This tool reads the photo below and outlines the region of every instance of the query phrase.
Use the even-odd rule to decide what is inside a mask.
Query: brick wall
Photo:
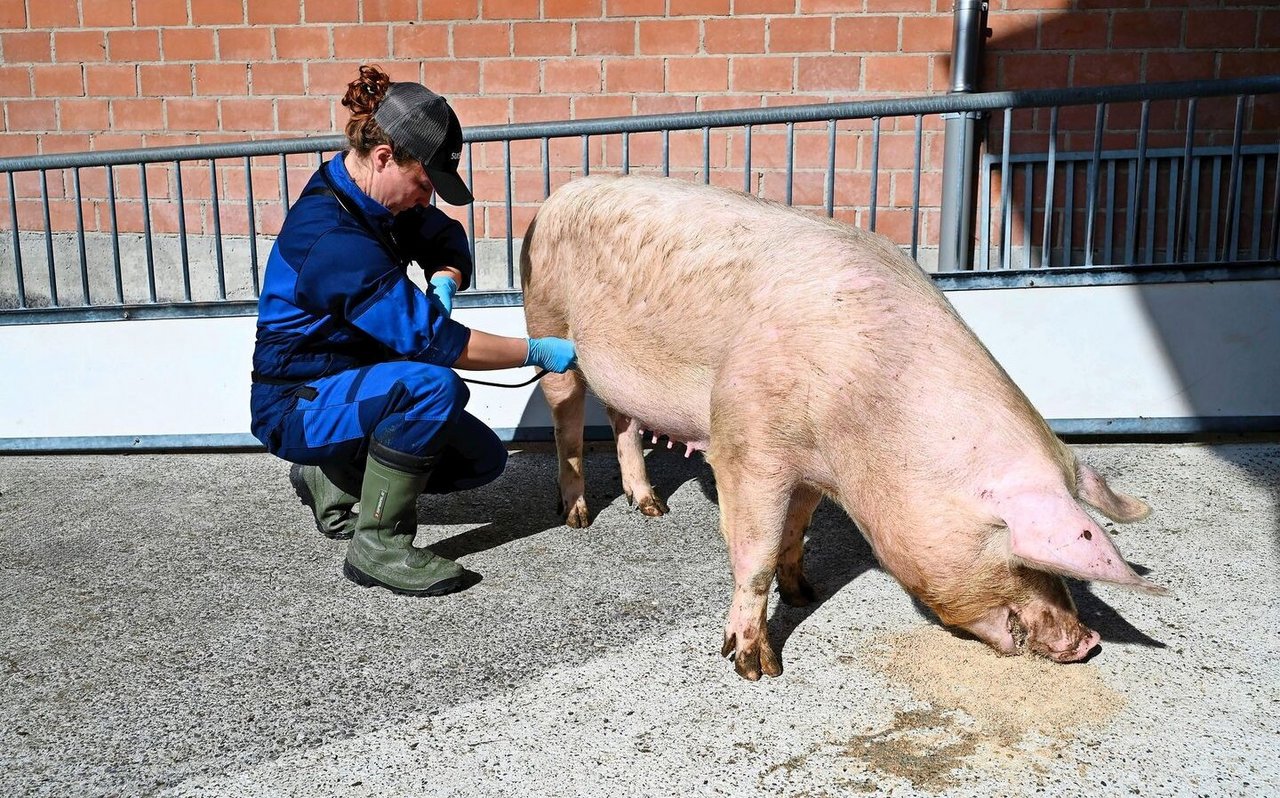
[[[948,88],[951,0],[280,0],[0,0],[0,156],[318,134],[339,130],[346,115],[336,100],[361,63],[378,63],[396,79],[418,80],[449,96],[465,124],[476,125],[940,93]],[[1266,0],[994,0],[983,88],[996,90],[1280,73],[1280,8]],[[879,222],[892,235],[906,234],[910,186],[890,174]],[[279,182],[268,164],[253,180],[261,231],[279,226]],[[940,124],[927,123],[925,197],[935,196],[940,151]],[[477,194],[500,200],[500,178],[488,171],[498,157],[492,149],[477,155]],[[731,133],[715,141],[724,183],[742,185]],[[540,187],[518,184],[517,232],[540,200]],[[675,171],[694,169],[701,158],[700,144],[676,142]],[[797,157],[825,166],[825,134],[815,130]],[[482,204],[481,235],[505,229],[505,209]],[[868,181],[852,158],[840,176],[841,186],[857,191]],[[820,203],[820,180],[802,177],[797,202]],[[636,139],[631,152],[634,163],[656,163],[656,146]],[[244,195],[244,175],[227,166],[224,196]],[[140,229],[141,212],[126,202],[117,222],[123,230]],[[901,169],[893,153],[910,145],[906,130],[896,144],[891,129],[884,166]],[[138,174],[120,176],[119,197],[129,201],[141,190]],[[67,203],[54,208],[54,227],[72,230],[75,210]],[[581,159],[578,151],[553,153],[564,179]],[[158,233],[176,230],[177,210],[170,208],[154,220]],[[152,198],[173,194],[173,181],[157,169]],[[230,210],[223,231],[243,233],[246,213]],[[17,185],[22,197],[40,197],[36,176],[24,176]],[[22,227],[41,229],[34,204],[22,204]],[[106,229],[105,207],[89,205],[88,225]],[[194,228],[208,230],[208,213],[198,207],[187,212]],[[195,198],[208,175],[195,170],[186,191]],[[618,146],[600,143],[602,163],[616,163]],[[100,199],[104,180],[94,175],[82,190]],[[1063,126],[1091,131],[1092,115],[1074,122],[1064,116]],[[55,199],[70,194],[65,175],[50,190]],[[1028,119],[1027,131],[1042,137],[1043,119]],[[296,160],[295,190],[311,166]],[[925,239],[936,237],[935,219],[925,215]],[[861,222],[861,210],[840,208],[841,216]],[[866,131],[850,124],[840,135],[858,137]],[[1176,112],[1164,127],[1177,131]],[[756,146],[778,148],[762,136]],[[1274,115],[1270,105],[1250,112]]]

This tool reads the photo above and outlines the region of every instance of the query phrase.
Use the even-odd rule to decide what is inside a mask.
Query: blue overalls
[[[449,318],[438,298],[415,287],[406,274],[406,260],[416,260],[429,275],[442,266],[453,266],[463,272],[463,288],[469,283],[472,265],[464,229],[435,207],[415,208],[395,215],[355,186],[339,154],[317,170],[288,214],[267,263],[260,297],[251,394],[252,433],[274,454],[293,463],[361,468],[371,448],[380,460],[407,472],[422,471],[434,464],[425,492],[443,493],[480,486],[497,477],[506,465],[506,450],[492,430],[464,410],[470,392],[451,368],[469,339],[470,329]]]

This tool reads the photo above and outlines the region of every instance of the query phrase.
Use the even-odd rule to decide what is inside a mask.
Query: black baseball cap
[[[474,202],[473,195],[458,174],[463,139],[461,126],[456,115],[445,99],[420,84],[408,82],[396,82],[391,84],[385,96],[374,113],[374,119],[399,148],[419,160],[440,197],[451,205],[465,205]]]

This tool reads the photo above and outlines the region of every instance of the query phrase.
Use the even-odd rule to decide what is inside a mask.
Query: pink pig
[[[1142,501],[1116,492],[1062,443],[919,267],[886,238],[741,193],[669,179],[592,177],[569,184],[551,195],[528,230],[521,266],[529,334],[571,337],[577,344],[581,373],[548,374],[541,383],[554,417],[563,505],[573,528],[590,523],[583,493],[582,444],[584,398],[587,385],[610,410],[626,494],[648,516],[667,511],[647,480],[639,431],[652,430],[705,452],[714,472],[735,585],[722,648],[741,675],[751,680],[783,670],[766,636],[767,593],[776,575],[782,600],[800,606],[815,598],[802,570],[803,533],[823,494],[838,502],[854,520],[884,567],[946,624],[966,629],[1004,655],[1027,651],[1062,662],[1082,660],[1100,637],[1081,622],[1060,574],[1164,592],[1131,570],[1103,529],[1077,502],[1082,500],[1117,522],[1140,521],[1150,510]]]

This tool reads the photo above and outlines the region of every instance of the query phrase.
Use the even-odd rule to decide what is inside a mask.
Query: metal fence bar
[[[92,304],[85,231],[81,175],[81,169],[76,167],[73,171],[73,183],[76,202],[77,232],[77,239],[83,304],[87,306]]]
[[[828,218],[834,218],[834,198],[835,190],[834,186],[836,163],[836,121],[833,119],[828,121],[828,153],[827,168],[824,183],[824,206]]]
[[[872,142],[871,179],[869,193],[869,222],[868,229],[872,232],[876,231],[878,196],[879,161],[880,149],[880,140],[881,118],[877,116],[872,119]]]
[[[922,142],[923,116],[918,114],[915,117],[914,142],[913,196],[912,205],[912,225],[910,250],[912,259],[916,259],[918,255],[920,205],[920,195],[922,160]],[[832,146],[834,151],[834,121]]]
[[[590,173],[590,149],[589,151],[590,136],[586,134],[581,136],[582,146],[582,168],[583,176],[588,176]]]
[[[44,225],[44,235],[46,252],[50,302],[51,306],[55,307],[59,306],[56,268],[53,241],[47,170],[40,170],[41,195]]]
[[[794,140],[794,123],[787,123],[786,128],[786,178],[785,201],[788,206],[793,205],[795,141]]]
[[[1129,176],[1129,189],[1126,219],[1125,244],[1125,262],[1132,263],[1135,257],[1138,234],[1138,225],[1141,209],[1141,198],[1143,186],[1143,175],[1150,108],[1150,101],[1144,101],[1141,106],[1140,125],[1137,144],[1138,154]]]
[[[124,297],[121,255],[120,250],[118,216],[115,190],[114,167],[109,164],[106,168],[107,178],[111,228],[111,237],[113,249],[113,259],[116,293],[117,301],[123,305]]]
[[[702,134],[703,156],[703,181],[705,185],[710,183],[710,127],[702,127]]]
[[[1228,179],[1228,196],[1226,204],[1228,215],[1227,223],[1228,229],[1224,237],[1225,250],[1222,259],[1227,262],[1232,262],[1237,259],[1238,249],[1239,222],[1238,217],[1240,202],[1242,171],[1241,151],[1245,102],[1245,97],[1239,96],[1236,102],[1236,110],[1233,134],[1231,161]]]
[[[476,227],[475,202],[467,205],[467,231],[470,257],[474,266],[476,256]],[[467,162],[468,186],[474,186],[474,146],[470,141],[467,145]],[[473,267],[469,287],[476,288],[477,270]]]
[[[1013,108],[1005,108],[1004,114],[1003,132],[1001,154],[1001,248],[1001,269],[1006,270],[1010,268],[1011,246],[1011,192],[1012,178],[1009,168],[1009,152],[1011,145],[1012,117]]]
[[[629,136],[630,138],[630,132],[622,132],[622,173],[625,175],[630,174]]]
[[[505,230],[507,261],[507,288],[514,286],[514,246],[512,217],[513,213],[513,175],[510,140],[505,140],[504,144],[505,204]]]
[[[141,190],[144,241],[145,246],[148,289],[148,300],[153,303],[157,302],[154,249],[151,228],[149,195],[147,185],[146,164],[139,165]]]
[[[1174,262],[1182,260],[1183,243],[1187,238],[1187,207],[1191,190],[1189,184],[1193,177],[1192,156],[1195,132],[1197,103],[1194,97],[1188,101],[1186,120],[1186,133],[1184,141],[1182,173],[1177,199],[1177,220],[1176,224]],[[1190,260],[1194,260],[1193,252]]]
[[[222,243],[221,222],[217,174],[217,159],[210,159],[210,181],[211,213],[213,225],[218,294],[218,299],[226,299],[225,265]],[[320,163],[323,165],[323,158]]]
[[[1113,249],[1116,200],[1117,165],[1115,161],[1109,161],[1107,165],[1106,202],[1104,211],[1105,219],[1103,249],[1103,258],[1106,263],[1111,263]]]
[[[974,266],[975,270],[988,270],[990,266],[990,213],[992,194],[991,161],[984,161],[983,166],[980,171],[980,179],[978,191],[979,205],[979,217],[978,226],[979,230],[978,261]]]
[[[1255,157],[1255,188],[1253,200],[1253,214],[1251,228],[1252,233],[1250,247],[1250,256],[1252,260],[1258,260],[1261,252],[1262,213],[1264,198],[1265,157],[1260,154]]]
[[[664,178],[670,176],[670,130],[664,129],[662,132],[662,170]]]
[[[1050,112],[1050,127],[1048,137],[1048,159],[1046,169],[1045,212],[1042,233],[1042,250],[1040,262],[1040,268],[1049,268],[1052,264],[1052,229],[1053,209],[1055,193],[1055,178],[1057,158],[1057,138],[1059,109],[1055,106]],[[1072,193],[1068,189],[1067,194]],[[1069,264],[1069,255],[1067,260]]]
[[[20,228],[17,211],[17,204],[14,173],[9,171],[8,176],[9,202],[12,231],[12,243],[14,255],[16,290],[16,302],[18,308],[27,308],[20,236]]]
[[[1210,210],[1208,252],[1212,256],[1217,250],[1220,205],[1218,201],[1220,196],[1222,164],[1221,158],[1211,158],[1212,170],[1211,199]]]
[[[743,146],[744,154],[743,161],[744,165],[743,170],[743,193],[751,193],[751,164],[752,142],[752,126],[747,124],[744,128],[744,141]]]
[[[181,161],[175,161],[176,188],[178,203],[178,219],[182,277],[184,290],[184,297],[187,302],[192,301],[192,295],[189,252],[184,195]]]
[[[1023,219],[1023,234],[1024,256],[1023,263],[1025,268],[1032,268],[1032,236],[1034,205],[1034,164],[1028,164],[1023,167],[1024,196]]]
[[[1068,161],[1065,165],[1065,181],[1063,221],[1062,231],[1063,239],[1063,253],[1062,264],[1069,267],[1072,263],[1072,247],[1073,243],[1075,180],[1076,162]]]
[[[551,190],[550,161],[549,148],[549,139],[543,136],[540,140],[542,166],[543,188],[543,195],[544,199],[550,196]]]
[[[281,198],[284,211],[287,213],[291,206],[289,194],[288,169],[287,154],[280,154],[280,184]]]
[[[1188,228],[1187,249],[1188,255],[1186,259],[1192,263],[1197,259],[1197,251],[1199,228],[1199,202],[1200,180],[1202,165],[1200,157],[1192,160],[1192,173],[1190,187],[1190,222]]]
[[[1273,173],[1273,189],[1271,238],[1271,259],[1280,261],[1280,143],[1278,143],[1276,153],[1276,166]]]
[[[1106,104],[1098,104],[1095,113],[1094,145],[1087,178],[1085,220],[1085,267],[1094,265],[1095,231],[1097,208],[1097,197],[1099,178],[1099,169],[1106,112]]]
[[[1166,242],[1164,263],[1176,263],[1178,213],[1178,207],[1176,202],[1170,202],[1167,208],[1166,229]],[[1181,184],[1179,172],[1180,161],[1176,159],[1169,159],[1169,167],[1168,185],[1166,195],[1173,198],[1178,197],[1179,188]]]
[[[1155,246],[1157,211],[1155,199],[1158,185],[1158,162],[1153,162],[1148,172],[1148,181],[1146,196],[1149,200],[1146,205],[1147,213],[1145,236],[1145,263],[1150,264],[1155,262]]]

